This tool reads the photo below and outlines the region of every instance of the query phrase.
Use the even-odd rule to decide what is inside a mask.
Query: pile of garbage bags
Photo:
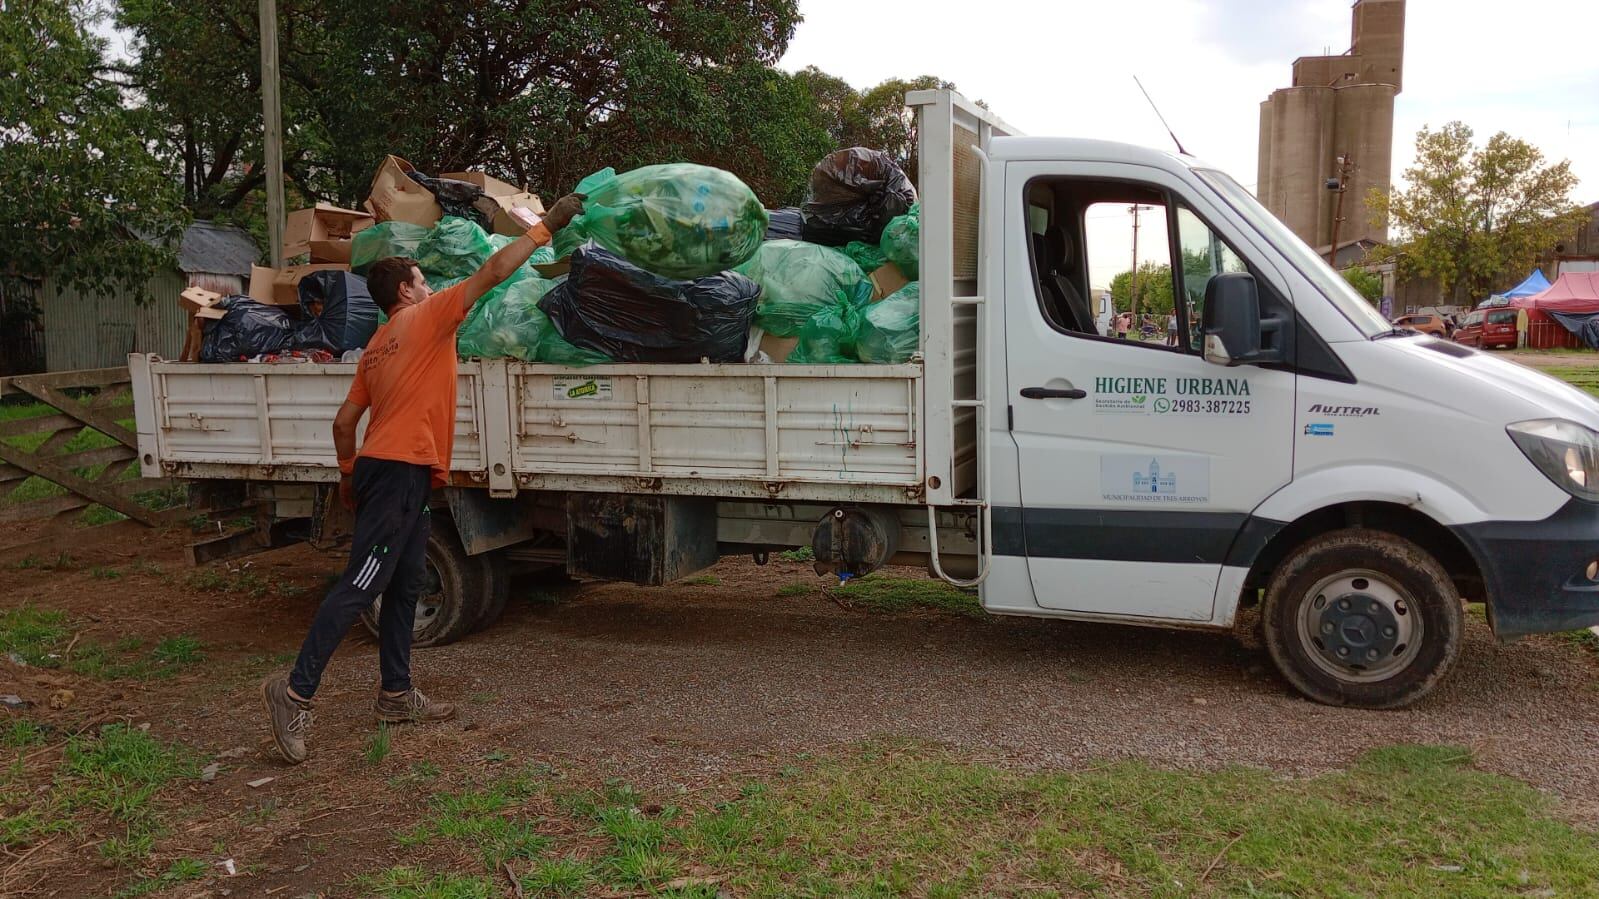
[[[724,363],[769,359],[803,364],[896,363],[908,361],[919,347],[919,208],[914,187],[892,158],[880,151],[856,147],[832,152],[814,167],[803,206],[767,210],[740,178],[720,169],[685,162],[650,166],[619,173],[609,167],[593,173],[575,187],[586,196],[585,211],[503,283],[478,300],[457,334],[460,355],[576,366],[613,362]],[[460,283],[516,237],[499,234],[479,185],[407,171],[398,183],[425,186],[444,213],[431,227],[393,218],[363,227],[348,238],[348,271],[318,271],[302,276],[298,310],[238,297],[228,298],[224,316],[208,325],[201,350],[205,361],[233,361],[295,350],[341,353],[363,347],[383,320],[361,278],[375,261],[392,255],[414,258],[433,290]]]

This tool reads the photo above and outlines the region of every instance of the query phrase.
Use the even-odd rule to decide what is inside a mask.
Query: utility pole
[[[1139,214],[1141,210],[1153,210],[1153,206],[1135,204],[1128,208],[1132,218],[1132,270],[1129,283],[1130,303],[1130,312],[1132,316],[1132,325],[1135,329],[1138,325],[1138,301],[1139,295],[1138,288],[1139,284],[1138,271],[1138,246]]]
[[[1352,154],[1345,153],[1336,157],[1338,172],[1336,177],[1327,179],[1326,188],[1337,191],[1338,195],[1331,232],[1331,245],[1328,252],[1328,264],[1336,269],[1336,257],[1340,228],[1343,221],[1343,205],[1349,177],[1353,170]]]
[[[263,135],[265,175],[267,194],[267,226],[270,250],[270,265],[275,268],[283,267],[284,199],[282,136],[279,87],[278,36],[276,0],[259,0],[259,22],[261,50],[261,84],[264,131]]]

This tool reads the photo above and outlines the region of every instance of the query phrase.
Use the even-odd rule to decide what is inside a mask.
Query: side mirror
[[[1203,311],[1204,357],[1208,362],[1227,366],[1283,361],[1280,334],[1282,320],[1278,318],[1261,319],[1257,286],[1253,274],[1238,272],[1214,275],[1207,284]]]

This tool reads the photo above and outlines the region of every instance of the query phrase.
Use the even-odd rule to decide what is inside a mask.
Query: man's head
[[[378,260],[368,270],[366,277],[368,290],[375,304],[387,315],[392,316],[394,312],[427,299],[431,292],[415,260],[405,257],[393,256]]]

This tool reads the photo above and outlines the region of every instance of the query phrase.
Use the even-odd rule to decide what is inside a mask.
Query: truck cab
[[[1003,350],[989,357],[989,402],[1003,405],[985,444],[992,470],[993,562],[982,593],[990,612],[1200,627],[1231,627],[1251,608],[1273,659],[1296,688],[1322,702],[1380,707],[1408,704],[1433,686],[1459,654],[1463,598],[1483,602],[1500,638],[1599,623],[1599,434],[1599,404],[1576,389],[1521,367],[1434,337],[1395,329],[1231,177],[1192,157],[1101,141],[996,136],[986,150],[984,209],[990,334],[1003,334]],[[1091,270],[1104,254],[1096,221],[1140,209],[1145,239],[1160,242],[1180,337],[1176,344],[1104,338],[1078,314],[1079,296],[1109,275]]]

